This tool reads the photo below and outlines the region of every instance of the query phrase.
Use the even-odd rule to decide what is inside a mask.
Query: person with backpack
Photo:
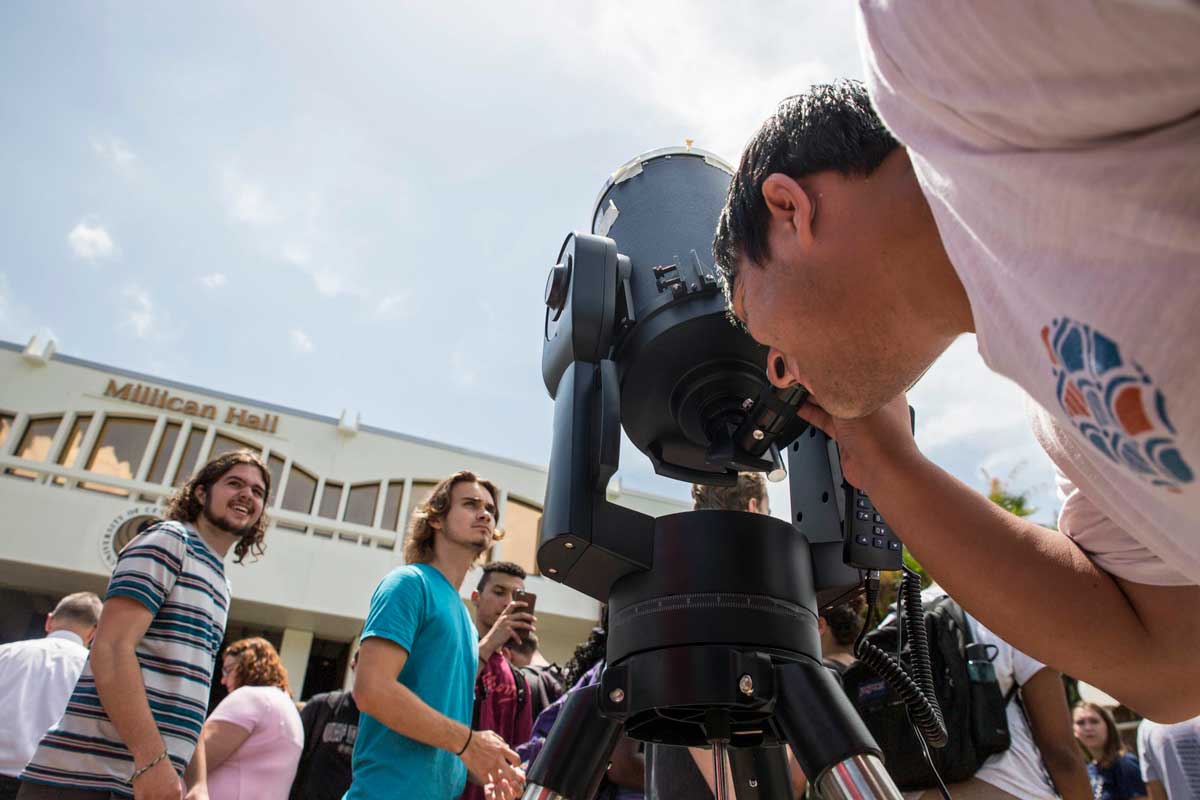
[[[1088,774],[1075,742],[1061,674],[1008,644],[967,613],[935,583],[921,593],[935,687],[949,737],[947,747],[929,750],[954,800],[1055,800],[1092,800]],[[843,674],[844,688],[883,750],[887,768],[907,798],[938,800],[941,796],[904,707],[881,678],[860,660]],[[867,639],[883,650],[894,653],[897,621],[893,612]],[[912,663],[907,641],[900,661]]]
[[[538,649],[539,644],[536,634],[529,632],[523,638],[509,642],[503,649],[518,682],[524,681],[532,717],[535,721],[539,714],[552,703],[564,694],[565,688],[563,671],[555,664],[547,662]],[[518,684],[518,693],[521,694],[521,688]]]
[[[352,756],[358,730],[359,714],[352,692],[343,689],[314,695],[306,702],[300,712],[304,730],[304,745],[289,800],[340,800],[352,784]],[[358,650],[354,651],[349,664],[351,673],[357,668]]]

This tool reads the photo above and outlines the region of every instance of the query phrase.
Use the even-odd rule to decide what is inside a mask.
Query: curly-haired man
[[[202,468],[169,502],[165,520],[145,530],[122,550],[110,581],[90,655],[60,722],[46,734],[21,777],[20,799],[51,798],[85,799],[133,796],[137,800],[180,799],[183,791],[182,774],[189,762],[204,775],[204,748],[196,748],[205,715],[216,657],[223,639],[230,596],[223,560],[232,547],[240,564],[247,554],[261,555],[266,522],[263,511],[270,489],[270,473],[259,457],[245,450],[216,457]]]
[[[361,712],[352,765],[353,780],[346,799],[402,798],[406,800],[444,800],[460,795],[469,777],[479,784],[491,784],[489,795],[505,800],[514,797],[522,781],[517,756],[496,732],[471,729],[474,690],[479,654],[478,634],[458,592],[469,568],[490,548],[495,538],[498,513],[496,486],[468,471],[460,471],[441,481],[417,510],[403,550],[407,564],[390,572],[375,590],[363,630],[352,694]]]

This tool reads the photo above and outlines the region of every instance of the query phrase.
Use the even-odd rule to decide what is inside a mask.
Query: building
[[[597,601],[536,575],[535,554],[547,471],[541,467],[362,425],[349,412],[336,419],[54,354],[53,342],[34,338],[27,347],[0,341],[0,541],[0,642],[40,635],[43,617],[61,595],[82,589],[103,592],[117,553],[141,528],[158,517],[165,499],[211,456],[242,447],[260,453],[272,473],[266,555],[259,562],[226,566],[234,592],[226,638],[263,635],[277,646],[301,699],[345,684],[346,665],[378,580],[402,561],[402,540],[412,511],[441,477],[467,467],[495,481],[502,490],[499,524],[506,534],[489,558],[514,561],[532,573],[526,588],[538,594],[539,637],[548,658],[563,662],[598,619]],[[619,501],[656,516],[686,509],[681,502],[624,491]],[[463,585],[466,599],[479,575],[475,570]]]

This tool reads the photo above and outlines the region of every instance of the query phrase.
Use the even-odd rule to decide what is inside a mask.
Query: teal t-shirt
[[[478,633],[455,587],[435,568],[426,564],[414,564],[392,570],[382,581],[374,593],[361,638],[380,637],[402,646],[409,656],[397,680],[438,712],[467,726],[471,726],[478,650]],[[364,712],[361,716],[353,754],[353,782],[343,800],[373,800],[377,798],[403,798],[407,800],[452,800],[464,790],[467,776],[465,765],[456,755],[400,735]]]

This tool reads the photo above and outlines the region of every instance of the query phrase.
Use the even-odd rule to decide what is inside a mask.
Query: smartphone
[[[521,609],[521,613],[528,613],[533,614],[535,610],[537,594],[523,591],[517,591],[513,593],[513,601],[525,603],[525,608]]]

